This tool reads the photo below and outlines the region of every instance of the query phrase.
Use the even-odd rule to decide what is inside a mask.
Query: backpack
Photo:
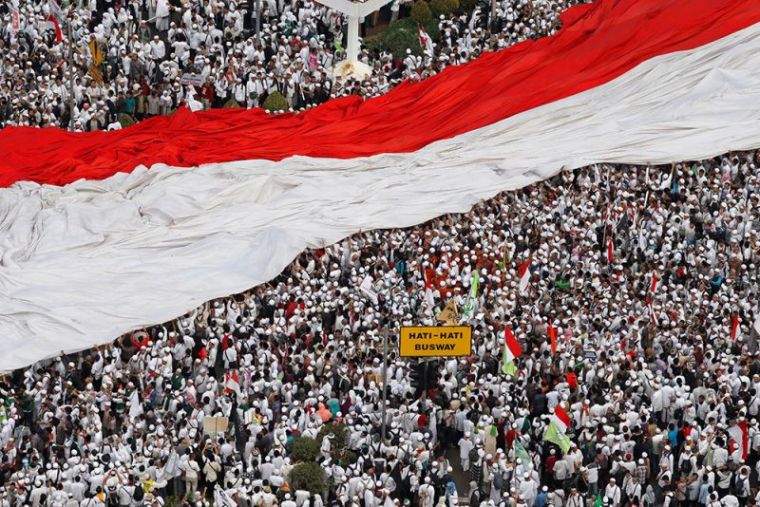
[[[740,497],[745,497],[745,486],[744,481],[739,474],[734,475],[733,483],[732,492],[735,496]]]
[[[136,484],[134,488],[133,498],[136,502],[140,502],[144,500],[144,492],[143,488],[141,484]]]
[[[493,484],[496,489],[500,491],[503,489],[504,485],[504,479],[502,473],[498,473],[494,474],[493,479]]]

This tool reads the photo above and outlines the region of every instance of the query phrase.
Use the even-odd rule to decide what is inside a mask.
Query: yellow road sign
[[[470,326],[444,326],[434,327],[417,326],[413,327],[402,327],[400,332],[399,353],[400,357],[436,357],[469,356],[472,352],[472,335]]]

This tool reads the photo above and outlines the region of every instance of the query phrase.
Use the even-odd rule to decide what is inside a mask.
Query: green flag
[[[562,451],[564,455],[569,451],[571,444],[570,438],[560,431],[556,424],[551,421],[544,435],[544,440],[556,444]]]
[[[601,494],[598,494],[595,501],[594,506],[595,507],[601,507],[603,504],[603,500]]]
[[[474,304],[477,297],[478,290],[479,284],[479,272],[476,270],[473,274],[470,294],[464,306],[460,322],[465,322],[471,319],[473,315],[474,311]]]
[[[529,455],[527,451],[519,440],[515,440],[515,456],[521,463],[526,468],[531,465],[531,460]]]
[[[508,361],[507,356],[507,350],[504,346],[503,358],[502,373],[506,375],[514,376],[517,370],[514,361]]]

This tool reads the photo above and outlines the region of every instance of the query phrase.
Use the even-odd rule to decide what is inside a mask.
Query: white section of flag
[[[275,277],[306,247],[330,244],[361,230],[411,226],[446,213],[463,212],[482,199],[547,178],[566,168],[575,168],[601,161],[612,163],[668,163],[674,160],[702,159],[732,150],[760,147],[760,25],[755,25],[706,46],[652,59],[605,85],[529,111],[481,129],[432,144],[416,152],[346,160],[293,157],[279,162],[257,161],[212,164],[189,170],[156,165],[152,170],[139,169],[100,181],[81,181],[62,187],[21,183],[0,191],[0,329],[5,351],[0,357],[0,371],[20,367],[64,351],[70,352],[107,342],[136,328],[169,320],[209,299],[242,291]]]
[[[569,426],[570,426],[571,420],[569,416],[565,410],[559,405],[557,405],[551,417],[551,421],[556,425],[558,429],[562,434],[566,433]]]

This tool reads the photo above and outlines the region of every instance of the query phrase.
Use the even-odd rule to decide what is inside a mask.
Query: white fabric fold
[[[411,153],[346,160],[294,157],[279,162],[249,161],[207,165],[187,170],[158,165],[98,181],[82,181],[61,187],[22,183],[0,190],[0,332],[5,350],[0,356],[0,372],[24,366],[41,359],[105,343],[131,330],[169,320],[212,298],[239,292],[272,279],[305,248],[330,244],[361,230],[412,226],[446,213],[466,211],[479,200],[547,178],[561,170],[601,162],[626,163],[664,163],[705,158],[732,150],[760,147],[760,24],[705,46],[652,59],[608,84]]]

